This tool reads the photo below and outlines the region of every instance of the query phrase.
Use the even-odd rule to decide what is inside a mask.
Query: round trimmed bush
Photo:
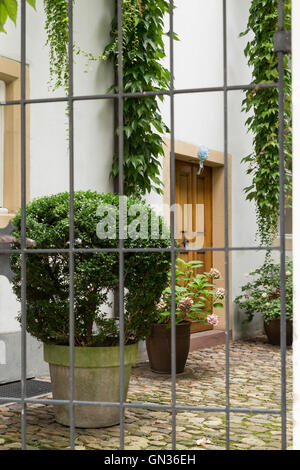
[[[27,287],[27,331],[42,342],[69,345],[69,291],[70,279],[69,268],[70,258],[69,253],[34,253],[35,249],[69,249],[69,193],[60,193],[55,195],[43,197],[27,204],[26,215],[26,236],[36,241],[36,245],[26,257]],[[111,318],[112,292],[119,284],[119,252],[82,253],[77,251],[74,256],[74,300],[75,346],[106,346],[119,344],[119,320]],[[131,252],[124,254],[124,279],[125,293],[124,306],[125,344],[130,344],[144,338],[148,335],[155,320],[155,306],[168,282],[168,273],[170,265],[170,253],[151,253]],[[89,191],[85,192],[77,191],[74,195],[74,245],[76,249],[99,248],[119,248],[119,196],[114,194],[101,194]],[[127,197],[127,205],[128,215],[126,232],[132,235],[124,239],[124,248],[157,248],[170,246],[170,236],[162,218],[156,215],[152,209],[139,200]],[[12,268],[15,274],[13,281],[13,288],[17,298],[21,300],[21,260],[19,254],[12,254],[11,259]],[[12,221],[16,229],[13,234],[19,238],[21,230],[21,216],[20,211]],[[103,227],[107,235],[115,226],[117,230],[116,238],[99,238],[99,228]],[[111,219],[107,218],[107,205],[114,208],[116,217]],[[136,204],[141,208],[137,213]]]

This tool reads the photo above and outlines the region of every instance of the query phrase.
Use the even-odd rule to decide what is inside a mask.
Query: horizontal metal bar
[[[124,249],[116,248],[109,248],[71,249],[52,249],[32,249],[31,250],[25,249],[15,249],[17,250],[9,249],[0,249],[0,254],[20,254],[24,253],[29,254],[49,254],[90,253],[101,253],[105,252],[110,253],[117,253],[121,252],[128,253],[153,253],[157,252],[158,253],[171,252],[171,248],[122,248]],[[254,247],[228,247],[228,250],[233,251],[265,251],[269,250],[276,251],[280,251],[280,246],[256,246]],[[175,248],[174,250],[177,252],[202,252],[225,251],[225,247],[207,247],[205,248]]]
[[[5,106],[25,104],[36,104],[62,102],[77,101],[99,100],[108,99],[118,99],[119,97],[126,98],[138,98],[152,96],[159,96],[163,95],[170,96],[172,91],[166,90],[152,90],[154,91],[149,91],[130,93],[101,94],[74,96],[69,99],[68,97],[54,97],[52,98],[48,97],[37,99],[11,100],[4,102],[0,102],[0,106]],[[274,83],[249,84],[241,85],[233,85],[225,87],[221,86],[217,87],[211,87],[191,88],[174,90],[173,95],[182,94],[203,93],[216,92],[233,91],[244,90],[278,88],[278,84],[274,82]]]
[[[227,408],[225,407],[220,407],[181,405],[176,404],[175,407],[177,411],[197,411],[210,412],[225,413]],[[124,407],[128,408],[162,410],[172,411],[172,405],[149,403],[144,403],[133,402],[129,403],[124,403]],[[244,408],[230,408],[230,412],[236,413],[247,414],[280,414],[282,410],[276,409]],[[25,398],[23,402],[35,404],[64,405],[69,404],[69,400],[42,399],[40,398]],[[96,402],[75,400],[72,402],[76,405],[95,406],[99,406],[120,407],[120,402]],[[0,402],[3,401],[13,403],[21,403],[21,398],[5,397],[0,397]]]

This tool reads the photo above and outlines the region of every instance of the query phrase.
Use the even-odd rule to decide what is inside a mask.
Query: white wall
[[[174,21],[174,29],[179,34],[180,42],[175,42],[175,88],[218,86],[223,85],[223,52],[222,1],[203,2],[189,0],[185,2],[177,2]],[[32,198],[68,189],[68,163],[67,122],[64,103],[36,104],[30,106],[31,133],[30,142],[30,190]],[[112,189],[108,176],[110,170],[113,150],[113,103],[106,101],[75,102],[75,189],[94,189],[100,191],[108,191]],[[253,245],[255,241],[255,214],[253,205],[246,201],[242,189],[250,183],[240,160],[251,151],[251,136],[247,134],[244,124],[245,115],[241,113],[242,92],[229,92],[229,151],[232,155],[232,180],[233,246]],[[198,145],[204,144],[211,148],[223,151],[223,93],[178,94],[175,98],[175,138]],[[100,53],[109,39],[110,23],[114,6],[110,0],[87,0],[76,0],[74,13],[74,42],[84,50]],[[44,46],[46,39],[44,28],[42,2],[37,2],[37,12],[27,7],[27,60],[30,70],[30,98],[52,96],[47,87],[48,75],[48,50]],[[246,27],[250,0],[228,0],[228,84],[239,84],[248,83],[251,77],[243,51],[247,38],[239,38],[239,34]],[[86,60],[81,56],[75,56],[75,94],[81,95],[105,92],[113,78],[112,69],[105,64],[92,64],[86,74]],[[244,252],[234,252],[232,259],[233,298],[239,293],[240,287],[246,280],[245,275],[262,261],[263,255],[255,255]],[[2,328],[17,329],[15,300],[8,292],[7,285],[0,281]],[[18,24],[17,28],[8,23],[8,35],[0,37],[0,55],[20,60],[20,29]],[[165,120],[169,124],[169,101],[167,97],[162,109]],[[242,334],[240,315],[236,312],[235,335]],[[158,204],[162,198],[152,195],[148,199]],[[62,96],[63,91],[59,90],[55,95]],[[169,68],[169,58],[164,62]],[[165,45],[169,49],[168,38]]]
[[[176,2],[177,7],[174,14],[174,31],[178,33],[180,41],[174,41],[174,64],[175,88],[180,89],[219,86],[223,86],[223,42],[222,1],[200,2],[196,0],[188,0],[188,2]],[[251,152],[251,138],[244,124],[246,117],[241,111],[241,105],[244,94],[240,91],[233,91],[228,93],[228,144],[229,152],[232,156],[232,246],[252,246],[256,244],[255,238],[256,226],[254,205],[245,200],[243,188],[249,185],[250,179],[246,174],[246,166],[241,164],[241,159]],[[184,94],[175,95],[175,139],[198,145],[203,145],[224,152],[223,92],[212,93]],[[243,51],[247,42],[247,37],[240,38],[239,34],[246,28],[251,0],[228,0],[227,9],[228,85],[235,85],[251,83],[251,74]],[[247,282],[246,274],[263,262],[264,253],[240,252],[232,253],[232,299],[239,295],[241,285]],[[234,337],[253,334],[262,328],[261,318],[257,318],[250,324],[243,325],[244,318],[233,303],[234,313]],[[164,118],[169,125],[170,122],[169,100],[167,97],[162,107]],[[157,204],[161,203],[161,198],[152,194],[147,200],[152,200]],[[169,40],[167,37],[165,41],[167,51],[169,51]],[[169,68],[169,56],[163,63]]]
[[[67,120],[65,103],[48,103],[30,105],[30,197],[34,198],[68,190],[69,180],[69,161],[67,135]],[[74,108],[74,116],[75,138],[74,142],[75,158],[75,189],[87,190],[88,189],[106,192],[113,188],[108,176],[110,170],[113,151],[113,105],[111,99],[102,101],[76,102]],[[88,0],[88,9],[86,0],[76,0],[74,11],[74,40],[82,49],[100,54],[109,40],[110,25],[114,9],[113,1],[107,0]],[[46,39],[44,24],[43,2],[37,2],[37,12],[27,6],[27,42],[26,61],[29,66],[30,82],[30,98],[41,98],[54,95],[48,89],[49,69],[48,48],[44,46]],[[113,78],[112,67],[98,62],[89,66],[89,73],[85,73],[87,60],[83,57],[75,56],[74,75],[74,93],[78,95],[102,93],[112,84]],[[0,280],[0,334],[20,330],[16,318],[19,308],[7,280],[3,276]],[[11,22],[7,22],[7,35],[0,34],[0,55],[15,60],[20,61],[20,10],[16,28]],[[63,96],[63,90],[58,90],[54,96]]]

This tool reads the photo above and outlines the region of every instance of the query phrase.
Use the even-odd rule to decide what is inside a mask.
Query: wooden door
[[[175,216],[175,236],[180,246],[184,246],[190,248],[199,248],[199,250],[192,252],[178,252],[179,257],[187,261],[198,260],[203,262],[203,266],[197,272],[206,272],[210,270],[212,266],[212,252],[202,251],[201,248],[212,246],[212,172],[210,167],[204,167],[200,175],[198,175],[199,165],[187,162],[176,160],[175,175],[175,201],[176,205]],[[191,331],[194,332],[212,329],[211,325],[205,325],[199,322],[193,322]]]

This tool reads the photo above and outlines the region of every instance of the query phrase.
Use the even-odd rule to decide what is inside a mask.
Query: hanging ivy
[[[68,0],[44,0],[44,8],[46,17],[45,28],[47,35],[47,39],[46,43],[49,47],[50,81],[49,79],[50,85],[52,92],[61,87],[65,89],[66,93],[68,92],[69,78],[69,68],[68,45]]]
[[[157,193],[162,193],[162,184],[160,176],[161,170],[160,157],[164,155],[163,146],[163,134],[168,133],[169,129],[163,121],[160,110],[160,101],[163,101],[163,96],[150,96],[139,98],[124,98],[124,190],[127,195],[135,194],[142,195],[154,189]],[[136,92],[156,90],[169,88],[170,78],[170,73],[160,62],[166,55],[163,39],[164,33],[164,15],[169,12],[169,2],[162,0],[149,0],[139,5],[139,16],[135,31],[128,31],[123,39],[124,44],[123,53],[124,92]],[[119,169],[119,159],[116,153],[113,160],[112,176],[117,178]],[[113,39],[117,33],[116,22],[114,22],[112,31]],[[110,55],[117,65],[118,60],[117,53],[115,52]]]
[[[129,35],[133,37],[133,40],[131,46],[132,48],[130,52],[132,57],[132,61],[136,60],[136,53],[138,49],[139,39],[137,31],[137,27],[139,20],[139,18],[143,16],[143,11],[142,0],[123,0],[122,7],[122,25],[123,47],[124,50],[127,43],[127,39]],[[116,26],[116,19],[115,17],[112,27],[111,36],[113,40],[105,49],[103,53],[97,56],[91,53],[84,51],[77,47],[77,54],[82,54],[91,61],[108,60],[112,58],[112,56],[118,56],[118,32]]]
[[[164,15],[169,12],[169,2],[162,0],[124,0],[122,5],[123,19],[123,71],[124,93],[130,93],[168,89],[170,81],[170,72],[161,65],[161,60],[166,56],[163,38],[164,34]],[[162,194],[161,168],[160,157],[164,155],[163,146],[163,135],[170,131],[163,121],[160,110],[160,101],[163,101],[163,95],[138,98],[124,98],[124,191],[126,195],[144,195],[152,189]],[[111,41],[106,47],[103,53],[98,59],[103,60],[111,60],[118,68],[118,38],[117,17],[112,20]],[[111,177],[116,178],[119,172],[119,154],[114,154]],[[113,85],[109,91],[118,91],[117,85]],[[86,55],[92,60],[96,59],[92,54]],[[174,39],[178,39],[174,33]]]
[[[254,89],[246,92],[246,96],[243,102],[243,111],[250,114],[246,121],[247,128],[253,135],[253,152],[241,160],[248,165],[247,172],[252,178],[251,186],[245,187],[246,199],[255,201],[259,238],[262,245],[271,244],[278,233],[278,223],[280,202],[279,181],[279,152],[278,133],[279,123],[278,100],[278,89]],[[244,52],[252,71],[253,84],[273,82],[278,82],[278,60],[274,49],[273,36],[278,28],[278,11],[277,0],[252,0],[247,28],[240,36],[243,36],[251,32],[254,36],[248,42]],[[291,70],[289,57],[284,55],[284,80],[285,104],[284,114],[285,130],[285,165],[286,171],[285,188],[287,208],[290,204],[292,180],[291,174],[292,160],[291,86]],[[284,0],[285,12],[285,30],[291,30],[291,0]]]

